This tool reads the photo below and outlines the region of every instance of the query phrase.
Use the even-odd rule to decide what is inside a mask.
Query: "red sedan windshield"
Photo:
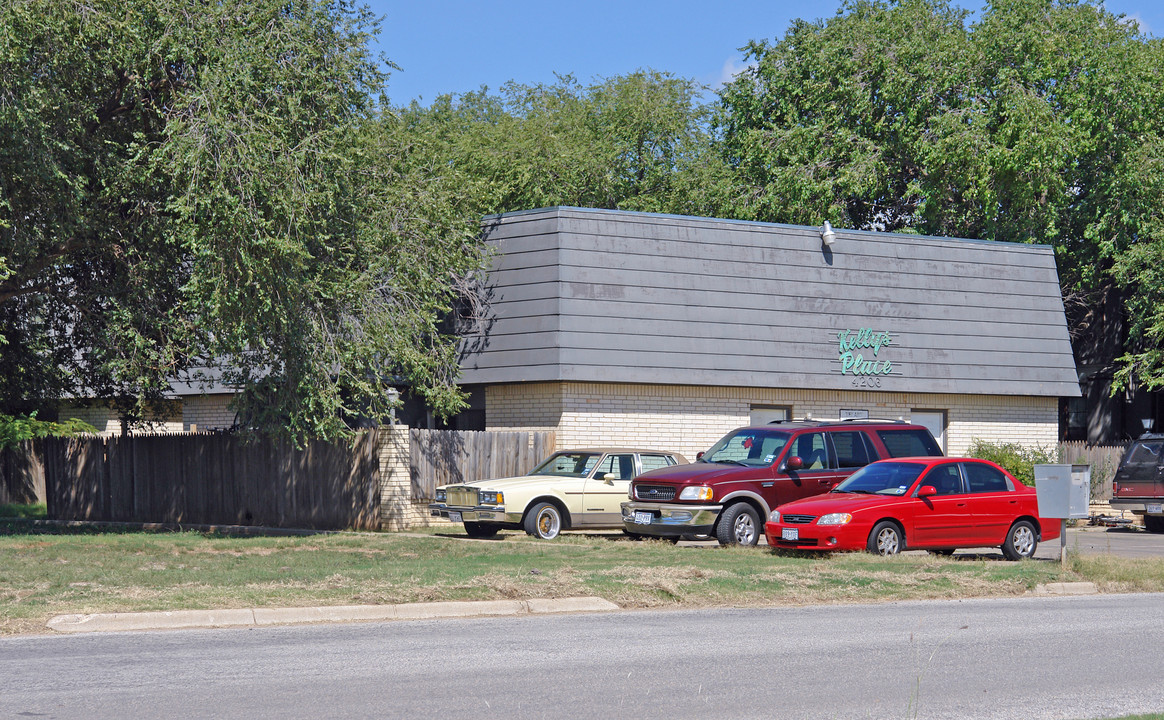
[[[898,462],[887,462],[883,461],[866,466],[835,487],[832,492],[841,492],[894,495],[899,496],[906,494],[926,466],[920,463]]]

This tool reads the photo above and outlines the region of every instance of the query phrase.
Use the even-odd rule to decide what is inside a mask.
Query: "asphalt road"
[[[647,612],[275,628],[0,638],[0,718],[449,718],[876,718],[1099,718],[1164,710],[1164,594],[1149,594],[730,610]]]

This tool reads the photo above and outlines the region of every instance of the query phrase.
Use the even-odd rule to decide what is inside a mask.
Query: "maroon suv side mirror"
[[[801,470],[804,466],[803,460],[798,456],[792,456],[786,460],[786,469],[792,471]]]
[[[700,460],[705,455],[704,451],[698,451],[696,455],[696,460]]]

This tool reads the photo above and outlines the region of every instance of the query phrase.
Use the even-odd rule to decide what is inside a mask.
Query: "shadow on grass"
[[[783,557],[820,560],[832,557],[849,556],[858,556],[879,557],[875,554],[864,551],[829,551],[829,552],[780,548],[770,549],[770,554]],[[959,554],[935,553],[928,553],[933,560],[938,561],[961,562],[970,562],[989,561],[1003,563],[1012,563],[1000,552],[964,552]],[[1047,558],[1031,557],[1028,561],[1042,563],[1060,563],[1059,558]]]
[[[55,521],[39,517],[16,517],[0,515],[0,536],[28,535],[33,536],[95,536],[106,535],[194,533],[209,538],[270,537],[302,536],[335,534],[335,531],[252,527],[242,526],[196,526],[177,524],[157,524],[73,521]]]
[[[42,519],[24,518],[0,517],[0,536],[27,535],[54,535],[71,536],[94,535],[123,534],[141,532],[140,529],[121,526],[105,527],[97,527],[86,525],[67,525],[54,523]]]

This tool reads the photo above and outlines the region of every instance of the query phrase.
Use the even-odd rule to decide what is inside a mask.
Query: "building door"
[[[916,425],[920,425],[926,427],[934,437],[943,453],[947,453],[946,412],[941,410],[924,410],[912,409],[911,414],[911,422]]]
[[[774,421],[788,421],[791,417],[790,408],[783,406],[752,406],[750,411],[749,426],[762,426]]]

